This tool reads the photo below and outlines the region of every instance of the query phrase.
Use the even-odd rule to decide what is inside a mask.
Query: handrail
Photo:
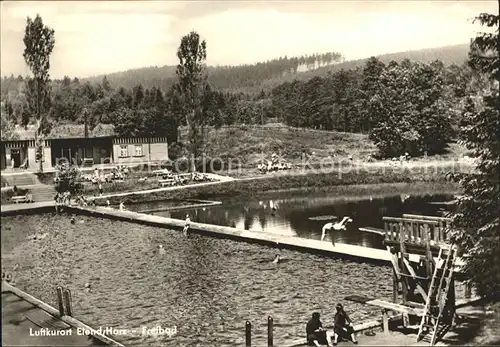
[[[441,217],[433,216],[418,215],[410,214],[403,214],[402,216],[403,218],[418,219],[425,220],[436,221],[451,222],[452,220],[452,218]]]
[[[383,221],[390,222],[400,222],[417,223],[421,223],[431,225],[435,225],[433,226],[439,225],[439,222],[434,220],[416,219],[410,218],[390,217],[382,217]]]

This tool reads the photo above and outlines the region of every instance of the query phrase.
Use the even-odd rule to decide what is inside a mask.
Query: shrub
[[[37,172],[35,174],[40,182],[40,183],[49,185],[53,185],[54,183],[54,178],[56,177],[57,173],[55,172]]]
[[[82,191],[83,186],[81,182],[80,171],[75,167],[71,167],[67,165],[60,165],[56,175],[57,179],[57,183],[55,184],[55,188],[57,192],[62,193],[68,191],[73,195],[76,195]]]

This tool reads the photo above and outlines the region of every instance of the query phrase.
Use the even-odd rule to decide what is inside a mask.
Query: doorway
[[[21,164],[21,154],[20,149],[11,149],[11,163],[8,164],[12,165],[12,159],[14,162],[13,168],[19,168]]]
[[[71,148],[65,148],[61,149],[61,158],[65,158],[67,161],[67,162],[71,164]]]

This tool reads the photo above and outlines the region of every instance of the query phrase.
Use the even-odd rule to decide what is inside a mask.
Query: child
[[[190,227],[190,223],[191,221],[189,215],[189,214],[186,215],[186,219],[185,221],[186,223],[183,230],[184,235],[187,236],[189,227]]]

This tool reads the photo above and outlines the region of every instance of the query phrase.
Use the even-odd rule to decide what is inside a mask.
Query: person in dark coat
[[[338,303],[336,307],[337,311],[335,315],[334,328],[334,345],[336,345],[339,337],[350,337],[352,342],[357,345],[358,343],[355,337],[354,330],[352,323],[352,321],[345,311],[342,304]]]
[[[320,315],[318,312],[314,312],[311,320],[307,323],[306,328],[307,341],[308,345],[313,345],[318,347],[321,345],[325,345],[332,346],[332,337],[333,333],[323,329],[322,324],[320,320]]]

